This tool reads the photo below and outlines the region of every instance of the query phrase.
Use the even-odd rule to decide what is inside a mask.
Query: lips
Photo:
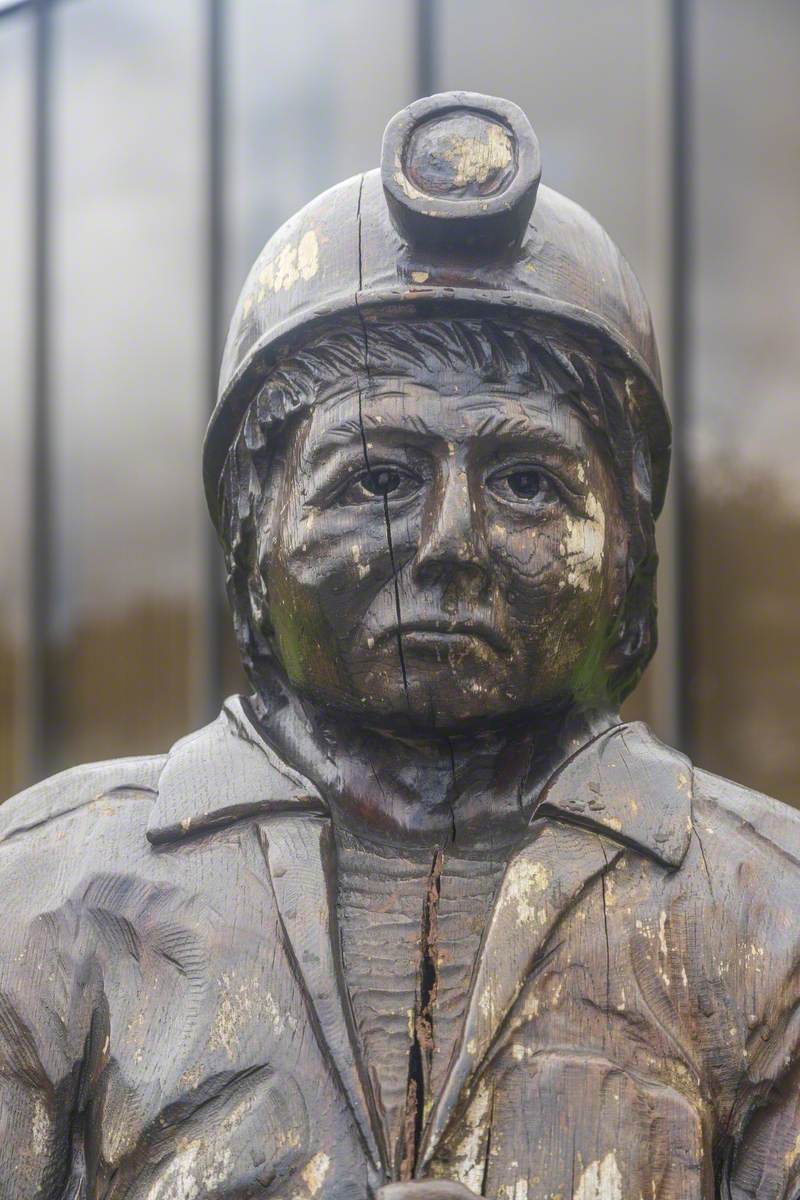
[[[387,637],[397,638],[398,634],[402,637],[418,634],[428,638],[432,641],[441,641],[470,639],[481,640],[499,653],[507,653],[509,649],[508,643],[490,624],[481,621],[435,618],[429,619],[404,621],[384,631],[379,636],[380,640]]]

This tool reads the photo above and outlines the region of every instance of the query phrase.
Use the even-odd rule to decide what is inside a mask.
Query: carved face
[[[608,630],[623,598],[627,537],[613,473],[599,442],[566,399],[550,394],[527,394],[520,386],[468,382],[451,374],[434,389],[410,378],[376,378],[361,392],[350,386],[318,405],[291,436],[274,482],[272,514],[260,532],[259,552],[277,650],[290,680],[301,692],[326,705],[356,713],[373,725],[451,732],[602,694]]]

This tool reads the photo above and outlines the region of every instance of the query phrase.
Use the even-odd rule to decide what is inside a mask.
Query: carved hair
[[[637,384],[618,359],[610,359],[604,345],[573,342],[553,325],[515,324],[510,316],[486,317],[352,321],[340,319],[336,326],[281,357],[250,404],[227,458],[220,485],[220,535],[225,555],[228,591],[242,662],[253,683],[258,687],[259,665],[273,656],[262,576],[258,562],[256,532],[275,483],[271,469],[276,448],[284,442],[287,433],[322,397],[340,388],[344,377],[363,387],[372,376],[407,375],[434,385],[443,368],[495,383],[513,381],[532,390],[554,392],[566,398],[605,445],[615,471],[629,532],[628,591],[618,621],[609,633],[607,682],[609,698],[618,704],[634,687],[656,648],[655,576],[657,561],[651,501],[650,463],[646,439],[637,425]],[[262,613],[263,623],[253,618],[254,612]]]

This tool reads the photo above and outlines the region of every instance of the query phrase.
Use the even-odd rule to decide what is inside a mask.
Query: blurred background
[[[660,525],[660,650],[629,708],[702,765],[800,805],[800,231],[800,4],[795,0],[122,0],[0,1],[0,562],[0,796],[77,761],[160,750],[213,715],[223,696],[243,687],[221,593],[221,562],[201,498],[200,451],[228,316],[250,263],[275,227],[319,190],[377,163],[383,126],[395,111],[419,95],[458,87],[506,96],[527,110],[542,144],[545,181],[590,209],[622,247],[651,298],[677,436],[669,504]]]

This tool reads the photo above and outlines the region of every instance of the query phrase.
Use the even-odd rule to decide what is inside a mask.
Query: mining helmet
[[[204,480],[211,515],[218,522],[220,482],[225,460],[248,407],[276,360],[343,315],[358,316],[368,330],[370,320],[477,315],[495,309],[516,320],[552,323],[589,344],[604,361],[616,363],[634,382],[627,390],[632,420],[647,444],[651,464],[653,513],[657,515],[663,503],[669,467],[670,422],[663,400],[657,350],[647,301],[633,272],[601,226],[581,207],[540,183],[541,165],[538,141],[524,112],[510,101],[473,93],[449,92],[416,101],[393,117],[384,132],[381,168],[350,178],[315,198],[271,236],[252,268],[236,306],[223,355],[218,400],[207,430],[204,447]]]

